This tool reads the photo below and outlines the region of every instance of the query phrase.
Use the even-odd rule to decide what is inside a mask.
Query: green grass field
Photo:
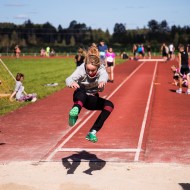
[[[65,79],[74,71],[76,67],[74,61],[74,57],[67,58],[61,57],[63,58],[51,58],[29,57],[31,58],[23,57],[16,59],[12,57],[8,58],[1,58],[4,64],[6,65],[13,75],[15,77],[18,72],[23,73],[25,76],[23,83],[26,93],[37,93],[39,99],[46,97],[51,94],[64,88],[65,86]],[[0,93],[12,93],[15,84],[14,80],[2,66],[0,62],[0,79],[2,83],[0,86]],[[24,106],[31,102],[26,102],[22,103],[14,101],[15,102],[10,102],[8,98],[0,98],[0,115],[3,115]],[[53,87],[43,86],[50,83],[57,83],[60,85]],[[125,60],[116,57],[116,64],[121,64]]]

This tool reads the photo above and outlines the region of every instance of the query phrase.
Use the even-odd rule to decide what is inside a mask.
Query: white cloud
[[[29,19],[29,16],[25,15],[17,15],[13,18],[18,19]]]

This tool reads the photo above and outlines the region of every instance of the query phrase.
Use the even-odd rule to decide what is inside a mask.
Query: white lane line
[[[82,126],[96,113],[96,111],[94,111],[76,128],[75,129],[60,145],[53,151],[52,152],[46,159],[46,161],[50,161],[59,149],[65,145],[74,135],[77,131],[79,131]],[[144,62],[141,63],[143,64],[141,64],[124,80],[123,81],[111,94],[106,98],[108,99],[110,98],[123,86],[121,85],[125,85],[123,84],[128,80],[143,66]]]
[[[90,151],[97,152],[135,152],[138,150],[135,148],[130,148],[126,149],[128,148],[119,149],[115,148],[116,149],[110,149],[104,148],[106,149],[98,148],[100,149],[94,148],[59,148],[61,149],[57,149],[57,151],[66,152],[76,152],[85,151],[83,150],[87,151],[92,152]]]
[[[142,146],[143,138],[146,124],[148,113],[150,105],[150,102],[152,95],[153,88],[155,76],[156,74],[157,66],[158,62],[156,62],[153,75],[151,83],[151,85],[148,98],[146,106],[144,115],[143,120],[141,127],[141,128],[138,144],[137,149],[138,151],[136,152],[135,156],[134,161],[139,161],[140,152],[139,150],[141,150]]]
[[[155,61],[160,62],[164,62],[166,60],[161,58],[159,59],[138,59],[138,61],[142,61],[151,62],[157,62]]]

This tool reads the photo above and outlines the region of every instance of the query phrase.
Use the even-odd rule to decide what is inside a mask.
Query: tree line
[[[182,27],[174,25],[170,27],[169,26],[166,20],[159,22],[155,20],[151,20],[147,23],[147,27],[134,29],[134,30],[127,29],[124,24],[120,23],[115,23],[113,33],[112,35],[108,30],[104,31],[101,29],[93,29],[85,24],[83,23],[79,23],[75,20],[71,21],[68,28],[63,28],[60,24],[56,29],[52,24],[48,22],[41,24],[35,24],[30,21],[32,20],[26,20],[23,24],[19,25],[12,23],[0,23],[0,53],[11,53],[17,44],[21,47],[22,51],[27,53],[39,51],[39,48],[49,46],[54,48],[56,52],[61,52],[66,51],[75,52],[78,47],[85,47],[89,46],[93,42],[98,43],[103,39],[108,46],[112,46],[115,51],[131,51],[133,43],[148,45],[147,44],[151,45],[153,51],[159,51],[160,47],[162,43],[173,43],[176,48],[180,42],[185,45],[190,43],[190,26],[187,25]]]

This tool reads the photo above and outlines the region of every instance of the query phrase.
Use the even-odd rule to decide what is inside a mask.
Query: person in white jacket
[[[104,65],[100,63],[99,52],[97,48],[92,46],[88,51],[85,60],[85,62],[78,67],[76,69],[66,80],[66,85],[71,88],[75,89],[73,96],[73,100],[74,104],[71,109],[69,113],[69,125],[74,126],[78,118],[78,116],[82,108],[83,107],[89,110],[100,110],[101,112],[97,119],[91,128],[89,132],[86,137],[86,139],[94,143],[98,141],[96,134],[102,127],[105,121],[113,110],[114,106],[112,102],[103,98],[99,97],[99,92],[103,91],[106,84],[108,80],[108,75]]]
[[[24,87],[22,83],[22,82],[24,79],[24,74],[20,73],[17,73],[16,77],[16,81],[15,88],[9,99],[11,102],[15,100],[13,98],[15,97],[16,100],[20,102],[27,101],[35,102],[37,99],[37,94],[35,93],[30,94],[26,94],[25,90],[24,92]]]

